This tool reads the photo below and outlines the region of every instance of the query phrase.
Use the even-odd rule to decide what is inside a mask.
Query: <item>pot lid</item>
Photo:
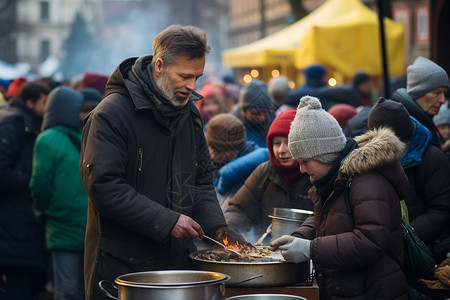
[[[299,209],[289,208],[273,208],[273,216],[275,217],[279,217],[288,219],[299,220],[303,220],[307,218],[308,216],[313,214],[313,212],[311,211]]]
[[[228,275],[216,272],[188,270],[166,270],[164,271],[154,271],[131,273],[118,276],[115,281],[119,285],[131,286],[154,287],[175,287],[210,284],[227,281],[230,277]]]

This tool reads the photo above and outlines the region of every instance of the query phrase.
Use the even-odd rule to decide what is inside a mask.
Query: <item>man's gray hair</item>
[[[211,51],[211,49],[208,43],[206,34],[202,29],[192,26],[171,25],[157,35],[153,41],[153,57],[152,64],[159,58],[163,59],[163,64],[168,65],[172,64],[179,55],[185,55],[190,59],[203,57]]]

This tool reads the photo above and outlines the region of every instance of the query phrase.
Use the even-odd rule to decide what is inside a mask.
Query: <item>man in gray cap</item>
[[[402,103],[411,115],[430,130],[432,134],[432,143],[439,148],[440,142],[439,133],[433,123],[432,119],[439,111],[441,105],[445,103],[445,94],[450,86],[448,76],[445,70],[437,64],[426,58],[419,56],[412,65],[407,66],[407,85],[406,89],[402,88],[396,90],[392,96],[392,100]]]

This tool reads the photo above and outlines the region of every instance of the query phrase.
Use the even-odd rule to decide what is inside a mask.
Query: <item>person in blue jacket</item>
[[[213,181],[219,201],[223,210],[227,207],[229,200],[243,184],[252,171],[261,163],[269,159],[268,150],[260,147],[253,142],[246,140],[246,131],[243,122],[231,113],[222,113],[215,116],[208,122],[206,130],[206,138],[210,154],[216,169],[214,176]]]
[[[242,87],[240,94],[239,102],[233,113],[243,122],[246,130],[246,140],[255,142],[259,147],[266,147],[266,138],[268,130],[275,116],[275,106],[267,86],[264,82],[257,80],[253,80]]]

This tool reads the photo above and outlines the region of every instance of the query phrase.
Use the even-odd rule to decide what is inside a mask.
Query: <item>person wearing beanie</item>
[[[286,261],[297,263],[312,260],[321,298],[328,299],[407,299],[407,288],[405,276],[401,266],[393,260],[403,261],[403,245],[400,200],[406,196],[408,183],[406,176],[398,161],[404,150],[405,144],[399,140],[391,129],[385,128],[369,131],[354,139],[345,137],[337,121],[322,108],[319,98],[306,96],[301,99],[288,136],[288,144],[293,158],[299,163],[300,171],[308,174],[313,185],[308,193],[314,204],[314,213],[291,235],[285,235],[271,242],[270,249],[274,250],[279,248]]]
[[[357,109],[354,107],[350,105],[346,104],[336,104],[332,106],[327,110],[337,121],[343,130],[347,124],[348,121],[357,114]]]
[[[46,245],[51,254],[55,299],[84,299],[84,284],[83,257],[88,201],[87,194],[80,176],[79,168],[82,122],[79,115],[83,102],[83,95],[69,87],[60,86],[50,92],[45,108],[42,131],[37,138],[34,148],[32,171],[30,182],[30,188],[35,215],[39,219],[45,219]]]
[[[436,247],[442,239],[442,235],[450,235],[444,231],[450,226],[450,175],[450,162],[444,153],[437,147],[431,144],[432,136],[431,132],[415,118],[409,114],[406,108],[401,103],[380,98],[369,113],[368,122],[369,131],[386,126],[394,131],[398,138],[407,144],[406,150],[399,160],[408,178],[409,184],[409,191],[405,199],[410,223],[419,237],[434,251],[435,256],[438,261],[443,259],[450,248]]]
[[[215,116],[208,122],[205,135],[211,157],[216,169],[213,180],[219,202],[223,210],[227,206],[229,201],[236,192],[243,184],[248,175],[262,162],[268,159],[265,151],[253,142],[246,140],[245,126],[237,117],[230,113],[223,113]]]
[[[40,280],[46,277],[45,263],[45,238],[41,224],[34,216],[32,206],[32,199],[30,195],[29,183],[32,166],[33,149],[36,138],[40,131],[45,104],[49,90],[43,85],[33,82],[27,82],[22,87],[18,94],[10,99],[10,106],[0,109],[0,234],[0,277],[9,279],[6,282],[2,281],[2,294],[8,299],[34,299],[33,290],[41,285]]]
[[[291,91],[291,89],[289,83],[289,79],[286,77],[281,75],[276,77],[272,77],[268,82],[268,89],[269,93],[271,96],[274,103],[276,109],[280,109],[278,108],[283,104],[285,96]]]
[[[205,135],[208,146],[213,162],[220,167],[237,157],[242,148],[249,149],[255,148],[254,147],[252,142],[247,143],[246,138],[245,126],[239,119],[232,114],[226,113],[216,115],[216,116],[211,119],[206,128],[206,133]],[[248,153],[248,150],[242,150],[246,151],[240,155]]]
[[[325,76],[327,72],[326,68],[320,64],[311,64],[303,70],[303,76],[305,80],[304,84],[293,90],[286,95],[284,102],[289,108],[294,108],[294,109],[298,106],[300,99],[304,96],[308,95],[317,96],[317,92],[320,88],[328,86],[327,85]]]
[[[239,103],[233,113],[244,123],[246,130],[247,140],[255,142],[259,147],[266,147],[266,140],[267,132],[275,116],[273,101],[268,91],[267,86],[264,82],[258,80],[254,80],[244,85],[242,89],[241,88]]]
[[[269,152],[269,160],[260,164],[251,174],[230,202],[224,214],[228,224],[232,228],[238,231],[245,236],[250,232],[255,236],[260,236],[271,222],[270,215],[275,207],[295,208],[309,211],[313,211],[313,202],[307,197],[307,192],[311,186],[308,175],[300,172],[298,162],[292,158],[288,148],[288,136],[290,127],[296,112],[294,109],[284,111],[274,119],[271,125],[266,139]]]
[[[443,144],[447,142],[450,138],[450,108],[446,105],[442,105],[439,110],[438,114],[433,117],[433,122],[434,124],[437,128],[440,134],[441,138],[441,144]]]
[[[9,84],[7,91],[6,89],[6,97],[8,100],[14,96],[17,96],[20,92],[22,87],[28,80],[24,77],[19,77],[15,79]]]
[[[85,72],[81,83],[79,87],[80,89],[87,88],[93,88],[99,91],[101,93],[102,97],[105,93],[106,84],[108,80],[108,76],[99,73],[91,72]]]
[[[83,96],[83,104],[80,113],[80,119],[83,120],[89,112],[90,112],[99,104],[102,99],[102,97],[101,93],[97,90],[93,88],[84,88],[80,90],[80,92]]]
[[[213,82],[205,84],[200,90],[199,94],[203,96],[203,98],[195,103],[202,117],[203,122],[205,127],[209,120],[213,117],[221,113],[225,113],[224,104],[224,88],[221,86]]]
[[[437,64],[426,58],[419,56],[412,65],[407,66],[407,79],[406,88],[397,89],[392,96],[392,100],[402,103],[408,111],[410,115],[416,119],[422,124],[429,129],[432,134],[432,144],[440,148],[440,138],[439,133],[432,120],[433,116],[437,114],[442,104],[444,104],[446,99],[445,96],[449,87],[449,79],[445,70]]]
[[[369,74],[367,72],[363,71],[356,71],[353,76],[352,81],[353,88],[354,88],[356,92],[356,96],[361,106],[372,106],[372,99],[371,95],[372,89],[371,78]]]

